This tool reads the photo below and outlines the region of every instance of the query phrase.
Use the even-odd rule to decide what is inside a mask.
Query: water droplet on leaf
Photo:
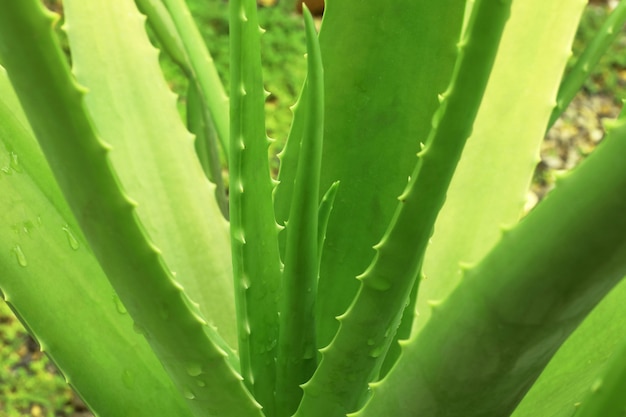
[[[202,375],[202,368],[200,364],[193,363],[192,365],[191,363],[187,365],[186,370],[189,376],[195,377],[200,375],[201,373]]]
[[[28,264],[27,260],[24,254],[20,245],[16,245],[13,247],[13,251],[16,257],[16,259],[19,265],[25,268]]]
[[[602,379],[596,379],[591,386],[591,391],[594,392],[598,392],[601,388],[603,384],[603,383]]]
[[[14,152],[10,152],[10,163],[9,165],[12,170],[19,173],[23,171],[19,163],[18,155]]]
[[[126,314],[127,312],[126,308],[125,307],[120,299],[117,295],[114,295],[113,298],[117,312],[121,314]]]
[[[189,389],[185,389],[183,393],[183,394],[186,399],[192,400],[196,398],[195,394]]]
[[[379,357],[384,351],[384,345],[382,346],[380,346],[373,349],[369,354],[370,357],[375,358]]]
[[[66,225],[62,228],[65,233],[69,244],[71,249],[76,250],[78,250],[79,246],[79,243],[73,234],[69,227],[69,225]]]

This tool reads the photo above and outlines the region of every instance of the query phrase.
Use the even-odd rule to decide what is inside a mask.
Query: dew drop
[[[195,381],[197,382],[196,383],[198,387],[205,387],[206,385],[207,384],[203,381],[199,379]]]
[[[33,229],[35,228],[35,224],[31,221],[27,221],[29,220],[25,221],[24,221],[22,225],[23,230],[26,234],[30,234]]]
[[[196,377],[202,374],[202,368],[200,364],[195,363],[191,363],[186,366],[186,370],[189,376]]]
[[[66,235],[68,242],[69,245],[72,250],[78,250],[79,246],[79,243],[69,227],[69,225],[66,225],[62,228]]]
[[[601,388],[603,384],[603,383],[602,379],[597,379],[596,382],[595,380],[591,386],[591,391],[594,392],[598,392]]]
[[[368,346],[372,346],[376,344],[375,343],[374,339],[371,338],[367,340],[367,344]]]
[[[16,257],[16,259],[19,265],[25,268],[28,264],[27,260],[24,254],[20,245],[16,245],[13,247],[13,251]]]
[[[196,398],[195,394],[189,389],[185,389],[183,392],[184,397],[187,399],[192,400]]]
[[[250,288],[251,284],[249,277],[246,275],[244,273],[241,279],[241,283],[242,289],[247,290]]]
[[[115,304],[116,310],[121,314],[125,314],[128,312],[127,311],[121,300],[117,295],[113,295],[113,299]]]
[[[375,358],[379,357],[383,352],[384,350],[384,346],[380,346],[375,348],[369,353],[369,355],[370,357]]]
[[[18,155],[14,152],[10,152],[10,161],[9,165],[12,170],[19,173],[23,171],[19,163]]]

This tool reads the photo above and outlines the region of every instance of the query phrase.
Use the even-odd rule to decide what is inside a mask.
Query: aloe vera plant
[[[1,294],[92,411],[99,416],[365,417],[396,416],[620,416],[624,412],[626,289],[620,282],[626,271],[626,115],[609,124],[606,141],[525,217],[522,210],[542,137],[626,17],[623,0],[569,77],[561,78],[585,1],[554,0],[328,1],[319,38],[311,15],[304,11],[308,74],[298,101],[277,180],[271,177],[268,162],[259,30],[254,0],[230,0],[230,98],[225,94],[210,56],[183,0],[64,1],[71,68],[52,30],[56,17],[37,0],[0,0],[0,177],[2,224],[0,259]],[[185,122],[158,66],[158,50],[150,43],[145,26],[189,79]],[[228,167],[228,193],[221,173]]]

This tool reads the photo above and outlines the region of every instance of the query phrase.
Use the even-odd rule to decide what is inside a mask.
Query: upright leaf
[[[324,120],[324,91],[323,70],[319,45],[312,16],[305,6],[304,15],[307,38],[308,74],[306,84],[308,102],[299,154],[297,173],[295,178],[287,233],[280,307],[280,327],[277,370],[277,399],[278,416],[288,417],[294,413],[300,401],[302,393],[300,386],[309,380],[315,370],[317,363],[315,317],[314,310],[317,287],[320,246],[318,221],[319,209],[319,188]]]
[[[229,135],[228,108],[228,100],[210,54],[184,0],[162,0],[169,13],[171,20],[182,42],[185,54],[188,60],[188,67],[192,80],[197,86],[201,102],[208,111],[225,155],[229,153],[228,139]]]
[[[548,125],[548,130],[566,109],[575,96],[582,87],[594,68],[600,60],[603,55],[619,35],[626,21],[626,1],[622,0],[609,16],[598,31],[596,35],[586,47],[582,54],[579,56],[574,66],[566,76],[559,88],[556,105],[552,112]]]
[[[320,274],[317,310],[318,328],[318,347],[324,347],[330,342],[338,327],[335,317],[345,312],[360,284],[354,278],[364,270],[374,255],[372,248],[381,238],[397,204],[397,197],[402,191],[415,163],[415,156],[428,133],[432,117],[439,104],[436,97],[448,86],[456,56],[456,44],[459,38],[466,0],[419,1],[411,0],[381,1],[342,0],[328,3],[320,33],[320,41],[325,69],[325,124],[321,190],[326,191],[334,181],[341,181],[341,192],[335,202],[329,223]]]
[[[260,47],[260,30],[257,19],[256,2],[252,0],[231,0],[230,5],[231,90],[230,187],[229,192],[230,200],[231,241],[239,326],[239,346],[242,372],[247,384],[271,417],[274,413],[275,371],[276,348],[278,336],[278,303],[281,268],[277,237],[278,229],[273,212],[272,187],[268,159],[268,143],[264,122],[264,91],[262,77]]]
[[[360,277],[361,285],[357,294],[347,311],[339,318],[340,328],[331,343],[322,350],[322,360],[312,379],[304,385],[304,396],[295,417],[312,417],[320,414],[339,417],[357,410],[361,404],[369,382],[376,378],[400,321],[402,312],[417,278],[427,244],[437,215],[445,199],[445,195],[465,143],[469,136],[484,93],[505,24],[510,14],[510,1],[479,0],[474,7],[468,28],[458,46],[459,54],[449,86],[440,96],[440,106],[433,117],[431,130],[419,154],[416,165],[404,192],[398,198],[399,204],[384,236],[375,247],[376,255],[370,265]]]

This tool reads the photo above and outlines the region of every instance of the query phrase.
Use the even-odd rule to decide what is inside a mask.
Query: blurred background
[[[532,208],[553,186],[556,173],[573,168],[593,150],[604,136],[602,120],[616,117],[621,107],[621,100],[625,97],[626,75],[626,34],[624,30],[596,68],[582,90],[561,118],[548,133],[542,148],[542,160],[538,166],[528,197],[527,209]],[[30,416],[35,417],[87,417],[92,415],[67,386],[63,378],[30,337],[3,301],[0,299],[0,417]],[[266,102],[268,136],[277,139],[271,150],[273,155],[281,149],[287,136],[291,118],[289,107],[294,103],[305,75],[303,24],[298,11],[300,6],[297,1],[289,0],[279,4],[274,0],[258,0],[260,24],[268,31],[262,38],[262,56],[266,89],[271,93]],[[228,2],[224,0],[187,0],[216,63],[220,75],[228,89]],[[591,0],[586,10],[573,47],[574,55],[570,64],[594,35],[617,2],[608,0]],[[180,95],[181,104],[185,99],[186,81],[176,66],[166,58],[162,57],[162,66],[172,89]],[[309,7],[319,18],[323,12],[323,0],[306,0]],[[43,0],[49,8],[62,14],[62,0]],[[278,159],[272,158],[272,170],[278,170]],[[59,30],[62,43],[66,42],[63,33]]]

